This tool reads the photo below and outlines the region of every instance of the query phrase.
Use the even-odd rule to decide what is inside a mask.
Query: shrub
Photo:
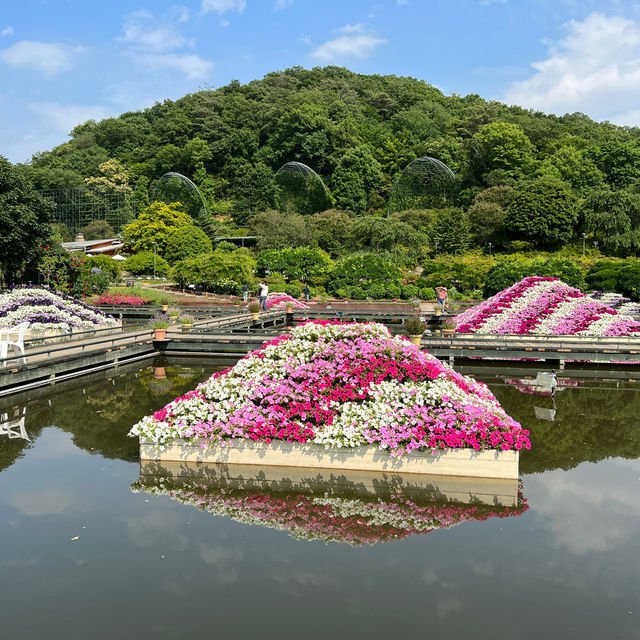
[[[298,247],[279,250],[271,249],[260,252],[257,263],[257,272],[263,276],[266,272],[282,274],[286,279],[319,282],[330,272],[333,264],[328,254],[321,250],[304,247]]]
[[[149,251],[143,251],[133,255],[126,259],[123,264],[123,268],[127,271],[135,275],[153,275],[154,271],[154,254]],[[169,271],[169,265],[161,256],[156,254],[155,259],[155,272],[157,276],[166,277]]]
[[[183,284],[199,284],[205,287],[210,291],[223,294],[239,294],[243,284],[252,284],[255,261],[247,249],[239,249],[231,253],[220,251],[215,251],[180,261],[175,265],[173,273],[176,279]]]
[[[367,254],[354,254],[337,263],[327,282],[327,290],[341,297],[349,297],[340,293],[341,291],[351,293],[351,289],[356,287],[363,291],[363,297],[367,298],[374,285],[384,284],[384,298],[390,298],[399,297],[401,292],[400,288],[401,272],[399,268],[378,255],[366,253]]]
[[[89,256],[85,259],[84,270],[89,271],[94,268],[100,268],[104,274],[108,276],[111,281],[117,281],[120,279],[122,272],[122,268],[120,262],[108,256],[102,255],[96,256]]]
[[[124,242],[129,250],[137,252],[144,251],[152,251],[155,242],[158,254],[163,255],[170,237],[178,228],[193,225],[193,219],[186,213],[181,210],[182,205],[175,203],[168,205],[163,202],[155,202],[142,212],[135,221],[124,228]]]
[[[404,325],[406,331],[408,335],[422,335],[426,329],[426,324],[417,317],[413,317],[405,320]]]
[[[184,259],[211,252],[212,250],[212,243],[204,231],[194,225],[186,225],[175,229],[169,235],[164,256],[169,264],[174,264],[179,261]]]
[[[108,239],[116,237],[115,229],[105,220],[95,220],[77,231],[82,234],[86,240],[97,240]]]

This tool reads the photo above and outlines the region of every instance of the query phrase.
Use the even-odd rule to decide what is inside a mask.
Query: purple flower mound
[[[37,333],[56,327],[65,332],[72,328],[82,328],[89,329],[97,325],[114,325],[118,322],[110,316],[70,296],[56,292],[45,286],[16,287],[0,292],[0,327],[12,327],[27,321],[31,326],[31,330]]]

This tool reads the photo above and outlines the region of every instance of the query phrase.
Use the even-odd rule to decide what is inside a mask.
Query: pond
[[[215,478],[195,495],[169,477],[140,477],[136,442],[125,435],[135,421],[191,388],[216,369],[205,360],[156,360],[14,396],[0,402],[0,585],[3,636],[9,638],[103,638],[124,637],[193,638],[201,634],[238,638],[412,637],[463,638],[640,638],[640,385],[636,380],[587,378],[563,380],[555,396],[541,395],[526,377],[505,373],[484,378],[509,413],[531,429],[533,449],[522,454],[520,498],[517,509],[497,505],[431,506],[415,492],[401,507],[358,495],[336,498],[335,487],[323,485],[324,499],[282,486],[223,487]],[[372,526],[353,528],[353,513],[369,508]],[[414,516],[429,513],[428,527]],[[301,527],[290,527],[294,515]]]

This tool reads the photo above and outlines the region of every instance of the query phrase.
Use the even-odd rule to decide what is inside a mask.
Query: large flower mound
[[[273,293],[268,296],[266,302],[266,306],[268,310],[285,308],[287,305],[291,305],[297,309],[305,310],[310,309],[308,305],[300,301],[285,293]]]
[[[640,323],[629,316],[619,313],[608,305],[596,300],[556,278],[532,276],[524,279],[458,316],[456,320],[457,333],[536,335],[636,336],[640,330]]]
[[[65,333],[70,332],[72,328],[80,330],[91,330],[97,325],[115,326],[117,322],[114,318],[70,296],[55,292],[44,286],[42,287],[19,287],[0,293],[0,327],[12,327],[28,321],[33,334],[43,333],[51,329],[58,329]]]
[[[233,368],[215,374],[196,389],[136,424],[129,433],[162,444],[174,438],[197,439],[204,447],[207,441],[227,441],[242,438],[269,442],[273,439],[313,443],[327,447],[355,447],[372,444],[392,453],[460,448],[508,450],[530,448],[529,433],[505,413],[486,386],[456,372],[405,339],[391,336],[387,328],[377,323],[344,323],[336,321],[311,321],[298,326],[289,333],[269,342],[237,363]]]

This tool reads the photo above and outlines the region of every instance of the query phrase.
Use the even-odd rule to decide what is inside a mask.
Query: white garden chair
[[[9,439],[22,438],[30,441],[25,425],[25,418],[26,408],[24,407],[20,410],[16,410],[11,418],[8,413],[0,414],[0,436],[4,435],[8,436]]]
[[[0,358],[3,367],[6,366],[6,359],[7,361],[9,347],[13,347],[15,351],[19,351],[22,356],[21,361],[26,364],[26,358],[24,352],[24,336],[29,326],[29,322],[24,322],[14,327],[0,329]]]

